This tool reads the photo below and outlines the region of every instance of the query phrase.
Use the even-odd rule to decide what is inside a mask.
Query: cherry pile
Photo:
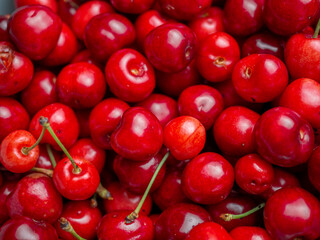
[[[15,0],[16,11],[0,18],[0,240],[154,240],[320,240],[320,128],[320,0],[62,0]]]

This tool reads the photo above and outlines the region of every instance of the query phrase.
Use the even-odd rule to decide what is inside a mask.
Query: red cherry
[[[131,49],[122,49],[113,54],[109,59],[105,68],[105,73],[107,82],[110,87],[111,92],[119,98],[124,101],[131,102],[136,102],[141,101],[145,99],[151,94],[155,87],[155,76],[154,71],[152,66],[146,58],[141,54],[135,50]]]
[[[80,4],[80,0],[67,0],[69,1],[62,0],[58,0],[58,11],[59,15],[64,23],[68,24],[71,28],[72,22],[73,16],[74,16]]]
[[[0,16],[0,41],[10,41],[10,39],[9,35],[7,31],[8,20],[10,16],[8,15],[4,15],[6,16]]]
[[[114,8],[123,13],[135,14],[139,14],[144,12],[149,9],[150,9],[154,2],[154,0],[141,0],[137,1],[121,0],[122,1],[116,0],[111,0],[111,3]]]
[[[319,147],[314,150],[312,155],[308,163],[308,176],[313,186],[319,191],[320,191],[320,180],[319,182],[320,176],[320,169],[319,165],[320,161],[320,147]]]
[[[79,124],[80,130],[79,137],[84,138],[88,138],[90,137],[89,120],[90,114],[92,110],[93,109],[78,109],[74,111],[77,117]]]
[[[47,145],[43,144],[40,144],[39,147],[39,156],[36,163],[35,167],[47,169],[53,170],[53,167],[50,158],[48,154]],[[50,148],[50,145],[49,147],[50,149],[56,162],[60,161],[61,160],[61,156],[60,152],[59,152],[55,150]]]
[[[17,9],[11,16],[8,23],[8,29],[11,40],[13,41],[20,51],[27,55],[27,56],[33,60],[40,60],[48,56],[55,47],[58,41],[62,26],[62,22],[60,18],[50,9],[46,7],[39,5],[28,5]]]
[[[15,189],[17,182],[18,181],[8,181],[4,183],[3,184],[0,188],[0,225],[1,225],[10,218],[9,215],[9,213],[6,205],[6,201],[10,193]]]
[[[93,57],[89,50],[85,49],[85,50],[80,51],[75,55],[71,61],[71,63],[85,62],[96,65],[98,67],[102,70],[103,70],[103,68],[102,64],[95,59]]]
[[[257,239],[262,240],[272,240],[272,239],[268,233],[267,234],[266,230],[260,227],[250,226],[242,226],[234,229],[230,232],[230,236],[231,236],[233,240],[253,240]]]
[[[27,5],[35,5],[39,4],[40,5],[45,6],[51,9],[52,11],[57,12],[58,8],[56,0],[14,0],[14,4],[16,8],[18,8]]]
[[[62,197],[56,189],[50,177],[41,173],[33,173],[26,176],[20,180],[17,184],[15,189],[8,197],[6,203],[10,217],[14,218],[17,216],[24,216],[40,221],[46,221],[49,223],[53,223],[57,220],[61,213],[63,205],[62,204]]]
[[[213,240],[217,239],[222,240],[232,240],[231,236],[228,233],[222,226],[216,223],[212,222],[208,222],[206,223],[202,223],[194,227],[190,232],[185,239],[186,240]]]

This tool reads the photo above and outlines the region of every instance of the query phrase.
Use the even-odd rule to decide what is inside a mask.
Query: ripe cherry
[[[141,0],[132,2],[131,0],[120,0],[122,1],[115,0],[111,0],[110,2],[114,8],[123,13],[135,14],[139,14],[144,12],[149,9],[150,9],[154,2],[154,0]]]
[[[14,0],[15,7],[18,8],[22,6],[29,5],[35,5],[37,4],[45,6],[51,9],[52,11],[57,12],[58,8],[56,0]]]
[[[231,240],[233,239],[224,228],[220,225],[216,223],[212,222],[205,222],[207,223],[202,223],[194,227],[189,233],[185,239],[186,240],[211,240],[215,239],[224,240]]]
[[[89,120],[90,114],[92,110],[93,109],[78,109],[74,111],[77,117],[79,124],[80,131],[79,136],[81,138],[88,138],[90,137]]]
[[[49,144],[39,144],[39,156],[36,163],[35,167],[53,170],[53,165],[57,164],[55,163],[61,160],[61,153],[51,148]],[[51,157],[53,157],[54,161],[52,166],[52,161]],[[49,155],[53,154],[52,155],[52,156]]]
[[[319,182],[320,174],[320,169],[319,165],[320,161],[320,147],[319,147],[314,150],[312,155],[308,163],[308,176],[313,186],[319,191],[320,191],[320,180]]]
[[[233,240],[253,240],[257,239],[262,240],[272,240],[271,236],[266,232],[266,230],[260,227],[252,226],[242,226],[234,229],[229,233]]]
[[[15,189],[17,182],[18,181],[8,181],[4,183],[3,184],[0,188],[0,225],[1,225],[10,218],[9,215],[8,209],[6,205],[6,201],[11,192]]]
[[[10,39],[9,35],[7,31],[8,20],[10,16],[8,15],[2,16],[4,15],[0,16],[0,41],[10,41]]]
[[[80,5],[80,0],[66,0],[68,1],[62,0],[58,0],[58,13],[64,23],[68,24],[68,26],[72,27],[72,19]]]

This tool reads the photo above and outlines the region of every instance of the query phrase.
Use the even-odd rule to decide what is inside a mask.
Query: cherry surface
[[[231,236],[228,233],[222,226],[216,223],[212,222],[205,222],[207,223],[202,223],[194,227],[190,232],[185,239],[186,240],[232,240]]]
[[[63,22],[67,24],[71,27],[72,25],[72,20],[77,10],[80,6],[80,0],[71,0],[67,1],[63,0],[58,0],[58,13]]]
[[[52,11],[57,12],[58,9],[57,2],[56,0],[14,0],[14,4],[16,8],[18,8],[22,6],[29,5],[35,5],[39,4],[40,5],[45,6],[51,9]]]
[[[35,165],[35,167],[43,168],[45,169],[49,169],[53,170],[53,167],[50,158],[48,154],[47,146],[44,144],[39,144],[39,156]],[[61,160],[61,156],[60,152],[57,151],[53,149],[49,146],[49,148],[50,148],[54,158],[56,162],[60,161]]]
[[[110,2],[114,8],[123,13],[136,14],[142,13],[151,8],[155,1],[153,0],[144,0],[134,1],[134,2],[130,0],[120,0],[122,1],[116,0],[111,0]]]
[[[320,191],[320,180],[319,182],[320,174],[320,170],[319,166],[320,160],[320,149],[318,146],[313,152],[313,153],[308,163],[308,176],[313,186],[319,191]]]
[[[76,109],[75,112],[76,115],[79,123],[80,132],[79,133],[79,137],[82,138],[89,138],[90,136],[89,120],[90,114],[92,110],[91,108],[87,109]]]
[[[10,218],[7,206],[6,205],[6,201],[11,192],[15,189],[17,182],[18,181],[6,181],[8,182],[4,182],[0,188],[0,225],[1,225],[6,221],[10,219]]]
[[[230,232],[230,236],[231,236],[233,240],[253,240],[257,239],[262,240],[272,240],[272,239],[268,233],[267,234],[266,230],[260,227],[248,226],[242,226],[234,229]]]
[[[10,38],[8,32],[7,33],[8,20],[10,16],[8,15],[1,15],[0,18],[0,41],[10,41]]]

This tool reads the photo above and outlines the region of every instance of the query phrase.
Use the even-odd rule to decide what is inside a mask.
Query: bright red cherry
[[[230,236],[231,236],[233,240],[272,240],[272,239],[268,233],[267,234],[266,230],[260,227],[252,226],[242,226],[234,229],[230,232]]]
[[[61,213],[63,205],[62,201],[62,197],[56,189],[53,183],[51,178],[41,173],[33,173],[26,176],[20,180],[17,184],[15,189],[8,197],[6,203],[10,217],[13,218],[17,216],[24,216],[40,221],[46,221],[49,223],[54,223],[59,217]]]
[[[145,53],[148,59],[155,68],[161,71],[169,73],[178,72],[182,70],[188,66],[193,59],[195,55],[196,47],[196,39],[194,34],[192,30],[188,27],[180,23],[166,23],[155,28],[147,35],[144,43],[144,47]]]
[[[122,49],[113,54],[109,59],[105,68],[106,79],[112,93],[122,100],[128,102],[136,102],[141,101],[147,98],[153,91],[155,87],[155,74],[152,66],[146,58],[142,54],[135,50],[131,49]]]
[[[14,0],[15,7],[18,8],[27,5],[35,5],[39,4],[40,5],[45,6],[51,9],[52,11],[57,12],[58,8],[56,0]]]
[[[205,222],[207,223],[202,223],[194,227],[190,232],[185,239],[186,240],[232,240],[231,236],[228,233],[222,226],[216,223],[212,222]]]
[[[232,71],[235,65],[240,59],[240,50],[238,44],[234,38],[228,34],[223,32],[218,32],[212,34],[208,36],[200,42],[198,52],[197,51],[196,64],[198,69],[201,75],[207,80],[211,82],[219,82],[227,80],[231,77]]]
[[[126,158],[137,161],[145,161],[149,159],[157,154],[161,148],[163,143],[163,130],[157,118],[150,112],[144,108],[140,107],[132,107],[125,111],[119,124],[117,128],[113,132],[111,136],[111,145],[114,151],[120,155]]]
[[[110,2],[114,8],[123,13],[135,14],[139,14],[144,12],[149,9],[150,9],[154,2],[154,0],[141,0],[137,1],[125,0],[111,0]]]
[[[10,41],[10,39],[9,35],[7,31],[8,20],[10,16],[11,15],[7,15],[3,16],[4,15],[0,16],[0,41]]]
[[[55,47],[58,41],[62,26],[62,22],[60,18],[50,9],[46,7],[39,5],[28,5],[17,9],[11,16],[8,23],[8,29],[11,40],[15,43],[19,50],[33,60],[40,60],[48,56]]]
[[[273,164],[284,167],[293,167],[306,162],[311,155],[314,145],[314,134],[311,125],[298,114],[292,110],[283,107],[271,108],[263,114],[257,122],[255,128],[255,136],[257,148],[257,152],[261,155],[262,158]]]
[[[5,221],[9,220],[9,213],[7,208],[6,203],[7,198],[11,192],[15,189],[17,182],[18,181],[8,181],[4,183],[3,184],[0,188],[0,225],[2,225]]]
[[[320,180],[319,182],[320,176],[320,147],[318,147],[318,148],[314,150],[312,155],[308,163],[308,176],[313,186],[319,191],[320,191]]]
[[[285,239],[292,240],[301,238],[304,239],[317,239],[320,235],[319,227],[320,223],[320,204],[318,199],[304,189],[296,187],[289,188],[283,188],[272,195],[268,200],[264,209],[264,223],[266,228],[272,239]]]
[[[45,144],[39,144],[39,156],[36,163],[35,167],[47,169],[53,170],[53,167],[50,159],[48,154],[47,145]],[[49,147],[50,149],[56,162],[60,161],[61,160],[61,156],[60,152],[50,148],[50,145]]]

